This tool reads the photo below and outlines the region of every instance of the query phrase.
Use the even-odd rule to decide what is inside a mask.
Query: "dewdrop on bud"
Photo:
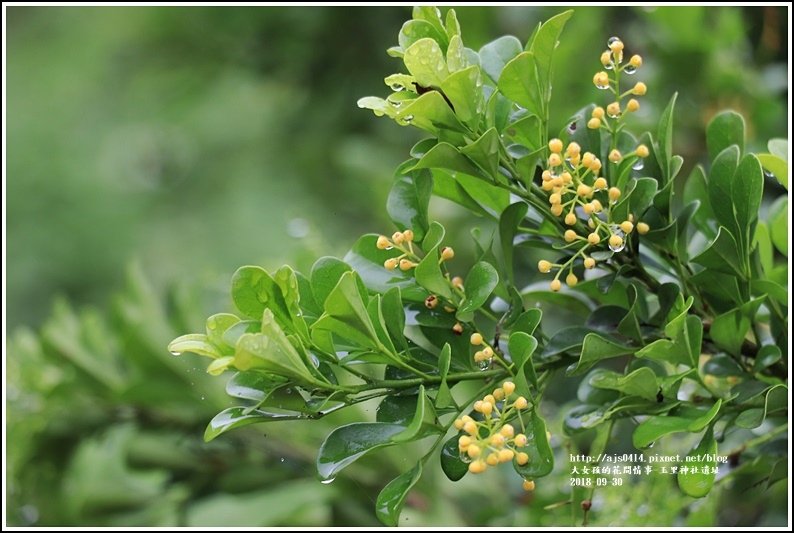
[[[445,261],[453,259],[455,255],[454,250],[450,247],[444,247],[441,251],[441,258],[444,262]]]
[[[572,273],[569,273],[566,278],[566,283],[568,286],[573,287],[578,283],[578,279],[576,275]]]
[[[540,260],[538,263],[538,270],[542,273],[548,273],[551,269],[553,264],[546,260]]]
[[[605,72],[602,71],[595,74],[593,78],[593,82],[595,86],[599,89],[609,89],[609,75]]]
[[[523,489],[526,491],[530,492],[535,490],[535,482],[531,480],[524,480],[522,484]]]
[[[636,69],[642,66],[642,57],[639,55],[634,54],[631,58],[630,57],[629,64]]]
[[[649,225],[643,222],[639,222],[636,226],[637,230],[639,234],[643,235],[649,232],[651,230],[650,229]]]
[[[607,44],[609,48],[613,53],[616,52],[623,51],[624,45],[620,38],[614,36],[609,39]]]
[[[615,118],[619,116],[620,114],[620,104],[617,102],[612,102],[607,106],[606,111],[609,117],[611,118]]]
[[[646,145],[641,144],[637,147],[635,151],[636,155],[640,157],[641,158],[645,158],[649,156],[649,150]]]
[[[617,149],[613,149],[609,154],[609,160],[614,163],[616,163],[620,161],[622,157],[621,153]]]
[[[640,106],[639,102],[635,99],[632,98],[627,102],[626,109],[629,112],[635,112],[639,110]]]
[[[590,269],[594,268],[596,264],[596,261],[591,257],[586,257],[583,261],[585,268]]]
[[[386,260],[384,263],[384,267],[388,270],[394,270],[398,265],[399,264],[398,259],[394,258],[393,258]]]
[[[568,213],[565,218],[564,222],[568,225],[573,225],[576,223],[577,219],[576,215],[573,213]]]
[[[609,244],[610,248],[614,251],[621,251],[618,249],[622,249],[623,245],[623,241],[622,237],[616,234],[612,234],[609,239]]]
[[[561,152],[563,148],[563,144],[561,140],[556,138],[551,140],[550,140],[548,144],[549,148],[552,153],[559,153]]]
[[[591,245],[595,245],[599,243],[601,239],[600,240],[600,236],[597,233],[593,232],[588,235],[587,239],[588,241]]]
[[[616,202],[620,197],[622,193],[621,192],[617,187],[613,187],[609,189],[608,194],[610,202]]]
[[[479,333],[473,333],[470,338],[470,343],[473,345],[477,346],[482,345],[484,340],[481,334]]]
[[[565,241],[570,243],[576,240],[577,236],[576,232],[570,229],[565,231],[564,236]]]
[[[603,66],[607,68],[610,68],[611,64],[611,52],[609,51],[605,51],[600,55],[600,60]]]
[[[639,96],[642,96],[646,94],[647,90],[647,86],[642,82],[637,82],[632,90],[632,94]]]
[[[404,242],[404,235],[400,232],[395,232],[392,236],[392,241],[397,245],[403,244],[401,243]]]
[[[627,220],[620,224],[621,229],[625,234],[629,234],[633,231],[634,227],[633,223]]]
[[[562,285],[559,279],[555,279],[551,281],[550,286],[550,290],[554,292],[558,292],[561,288]]]
[[[387,249],[391,247],[391,243],[387,237],[383,236],[379,236],[377,239],[376,244],[377,248],[383,250]]]
[[[597,118],[591,118],[587,123],[587,127],[590,129],[596,129],[600,128],[601,124],[601,120]]]
[[[594,182],[593,186],[596,191],[606,189],[608,184],[605,178],[601,177],[598,177]]]

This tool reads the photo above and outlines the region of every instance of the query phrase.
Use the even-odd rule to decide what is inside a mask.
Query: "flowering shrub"
[[[781,198],[760,220],[765,168],[783,183],[788,173],[784,140],[770,143],[770,154],[745,153],[743,118],[731,111],[717,115],[708,126],[709,170],[697,165],[688,177],[679,175],[684,159],[672,153],[675,94],[661,116],[657,133],[630,134],[626,118],[638,109],[647,84],[625,81],[642,73],[643,59],[616,37],[609,39],[592,83],[610,97],[577,113],[558,135],[548,135],[554,51],[571,10],[538,25],[525,45],[513,37],[501,37],[476,52],[464,46],[455,12],[420,6],[402,28],[389,54],[403,59],[406,72],[385,77],[389,96],[361,98],[358,106],[430,135],[410,149],[411,158],[398,167],[386,207],[397,229],[392,235],[364,234],[343,259],[321,257],[306,276],[286,266],[273,273],[246,265],[233,275],[231,294],[238,313],[211,315],[204,333],[179,336],[168,347],[173,353],[192,352],[211,358],[209,374],[234,371],[226,391],[241,403],[218,414],[205,430],[207,441],[241,425],[282,420],[310,420],[362,402],[379,401],[376,419],[336,427],[319,449],[317,467],[321,479],[331,480],[355,460],[382,447],[430,442],[414,466],[386,485],[377,498],[376,513],[383,523],[395,526],[407,494],[435,459],[452,482],[508,462],[529,491],[556,467],[541,404],[552,377],[563,375],[579,384],[579,403],[564,420],[566,449],[598,458],[607,448],[615,421],[633,423],[633,445],[641,450],[672,433],[698,433],[701,438],[677,478],[681,492],[697,498],[710,493],[719,443],[729,434],[747,441],[741,453],[756,461],[755,445],[786,437],[788,308],[786,203]],[[432,194],[451,201],[481,217],[493,233],[475,232],[477,259],[464,276],[442,226],[427,211]],[[522,286],[516,265],[525,263],[532,249],[540,250],[539,272],[553,276],[548,291]],[[573,487],[568,503],[586,521],[594,486]],[[573,317],[565,327],[548,326],[543,313],[565,308]],[[763,465],[770,484],[780,470],[778,456]],[[760,441],[747,431],[765,424],[768,434]]]

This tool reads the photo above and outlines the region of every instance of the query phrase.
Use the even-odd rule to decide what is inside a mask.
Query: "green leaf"
[[[379,520],[385,525],[391,527],[397,527],[399,518],[406,496],[422,475],[422,462],[420,461],[410,470],[402,474],[387,484],[379,494],[376,503],[376,514]]]
[[[764,273],[773,271],[774,265],[774,250],[769,230],[768,224],[762,221],[758,223],[756,229],[755,240],[753,248],[757,249],[760,264]]]
[[[699,208],[693,216],[693,220],[698,228],[707,236],[713,238],[715,234],[712,224],[715,217],[710,203],[707,183],[704,169],[701,165],[697,165],[693,170],[684,184],[683,201],[685,205],[692,203],[696,201],[700,202]]]
[[[376,245],[378,235],[369,234],[361,237],[345,257],[343,262],[349,265],[348,270],[354,269],[370,291],[382,293],[394,287],[399,287],[403,301],[419,302],[424,300],[427,295],[426,291],[417,285],[413,278],[398,269],[391,271],[384,268],[384,263],[387,259],[398,256],[400,252],[396,249],[388,250],[379,250]],[[317,296],[318,302],[321,297]]]
[[[784,197],[780,197],[769,207],[768,216],[771,240],[777,250],[785,256],[788,256],[788,243],[789,239],[788,224],[788,198]]]
[[[443,52],[438,42],[430,38],[423,38],[416,41],[405,50],[404,61],[405,65],[409,72],[421,86],[428,87],[432,86],[439,87],[443,81],[449,74]]]
[[[780,348],[774,345],[765,345],[760,348],[755,359],[753,369],[754,372],[760,372],[778,362],[782,358],[782,354]]]
[[[657,193],[658,182],[652,178],[637,178],[629,183],[625,194],[615,206],[612,212],[613,219],[621,221],[628,219],[629,214],[633,214],[636,217],[641,217],[651,204],[654,197]]]
[[[709,428],[698,445],[690,451],[679,468],[677,479],[679,487],[685,494],[697,498],[701,498],[707,495],[713,486],[716,475],[716,457],[718,449],[712,428]],[[709,470],[704,473],[704,469]],[[695,472],[691,473],[694,468]]]
[[[447,478],[454,482],[463,478],[468,470],[468,465],[460,459],[459,442],[459,434],[455,434],[443,444],[440,454],[440,461],[442,469]]]
[[[763,168],[776,177],[779,183],[788,189],[788,163],[783,159],[777,156],[770,154],[756,154]]]
[[[466,128],[460,122],[442,95],[436,90],[431,90],[412,100],[410,104],[403,104],[396,113],[396,117],[399,123],[411,125],[429,132],[438,136],[442,131],[447,130],[451,132],[466,133]]]
[[[733,190],[736,171],[739,163],[739,150],[737,146],[733,145],[724,150],[714,159],[708,180],[709,202],[719,223],[729,229],[734,236],[738,238],[736,234],[738,229],[734,212],[733,201],[734,197]]]
[[[516,320],[511,329],[514,332],[522,332],[532,336],[540,323],[542,316],[542,311],[536,308],[532,308],[522,313]]]
[[[498,284],[499,278],[498,273],[491,264],[481,261],[474,265],[468,274],[464,282],[465,297],[458,309],[456,315],[458,319],[464,322],[470,322],[473,318],[474,312],[485,304],[491,294]]]
[[[769,413],[781,411],[785,411],[788,406],[788,387],[782,384],[778,384],[767,389],[763,396],[763,403],[761,407],[748,409],[741,412],[735,421],[736,426],[748,429],[753,429],[760,426],[764,421]]]
[[[224,313],[219,313],[211,316],[207,319],[205,327],[207,340],[219,348],[225,354],[229,354],[233,352],[233,345],[229,346],[224,342],[223,337],[224,333],[232,326],[240,322],[240,318],[232,314]]]
[[[608,339],[596,333],[588,333],[584,338],[580,357],[576,366],[573,370],[569,371],[569,375],[575,375],[583,373],[599,362],[605,359],[617,357],[634,353],[634,349],[616,342]]]
[[[482,112],[483,104],[483,94],[479,85],[480,73],[479,67],[473,66],[466,68],[458,69],[445,79],[440,87],[452,105],[458,118],[464,123],[475,129]],[[455,37],[452,42],[460,42],[460,38]],[[449,52],[453,50],[452,45]],[[453,70],[452,65],[449,70]]]
[[[394,183],[387,199],[387,211],[393,222],[401,230],[411,229],[417,241],[422,241],[429,225],[427,212],[433,186],[431,177],[426,173],[418,173],[413,177],[400,177]]]
[[[415,269],[415,277],[418,284],[426,289],[431,293],[439,295],[448,300],[453,300],[453,295],[450,283],[442,273],[439,262],[439,255],[438,244],[428,252]]]
[[[498,87],[502,94],[514,102],[527,109],[530,113],[538,115],[542,114],[542,104],[539,86],[537,67],[534,54],[530,52],[521,52],[505,65],[498,80]]]
[[[404,426],[395,424],[373,423],[353,423],[335,428],[324,441],[319,450],[316,464],[319,475],[324,480],[333,480],[341,470],[364,455],[377,449],[396,444],[391,438],[405,430]]]
[[[644,344],[644,336],[641,329],[640,322],[640,314],[641,302],[636,287],[630,284],[627,288],[627,295],[630,305],[628,310],[620,321],[617,328],[618,332],[641,345]]]
[[[532,356],[537,348],[538,340],[526,333],[518,331],[512,333],[509,338],[508,345],[510,356],[515,366],[517,393],[524,396],[530,396],[528,382],[537,388],[537,377],[532,360]]]
[[[454,9],[449,9],[446,14],[445,23],[445,30],[450,40],[455,36],[460,36],[461,32],[460,26]]]
[[[411,422],[417,410],[418,395],[402,395],[398,396],[386,396],[380,403],[376,411],[376,421],[380,423],[387,423],[408,426]]]
[[[291,267],[284,265],[275,272],[273,278],[281,293],[286,310],[291,320],[288,328],[295,332],[302,339],[308,342],[309,338],[308,328],[302,313],[300,302],[300,295],[297,274]]]
[[[498,177],[499,151],[500,140],[498,132],[495,128],[491,128],[474,142],[460,149],[460,152],[471,160],[488,176],[493,180],[496,181]]]
[[[357,276],[355,272],[345,272],[327,298],[324,305],[325,312],[312,326],[312,330],[327,330],[362,346],[385,350],[375,330],[368,312],[364,299],[369,297],[363,294],[356,280]]]
[[[673,119],[674,109],[678,93],[675,93],[660,117],[658,133],[658,151],[657,158],[664,177],[663,183],[666,183],[672,179],[671,174],[672,145],[673,127]]]
[[[730,110],[726,110],[716,115],[709,123],[706,130],[708,153],[711,160],[715,159],[720,152],[732,145],[736,145],[739,149],[740,153],[744,151],[745,135],[745,123],[743,117],[734,111]]]
[[[453,146],[449,143],[441,142],[428,151],[416,164],[412,170],[424,168],[429,169],[441,168],[469,175],[478,177],[485,180],[491,180],[488,176],[463,155]]]
[[[207,335],[201,334],[187,334],[174,339],[168,346],[168,350],[173,354],[178,355],[185,352],[189,352],[216,359],[224,355],[220,349],[214,344],[210,342]]]
[[[396,345],[400,347],[404,350],[408,350],[408,345],[404,335],[405,325],[405,311],[402,301],[399,288],[393,287],[387,291],[382,295],[381,308],[387,330]]]
[[[398,35],[398,42],[403,51],[407,50],[410,46],[421,39],[428,38],[438,42],[442,42],[442,35],[434,25],[424,20],[410,20],[404,23]]]
[[[470,197],[474,198],[493,218],[498,218],[500,214],[510,203],[510,194],[507,190],[494,186],[490,182],[471,176],[463,174],[458,174],[457,180]]]
[[[234,366],[241,371],[256,369],[277,375],[291,378],[303,383],[312,383],[316,381],[298,353],[277,323],[271,311],[266,309],[263,315],[261,333],[247,333],[242,335],[237,342],[234,359]]]
[[[522,46],[520,41],[516,38],[512,36],[503,36],[485,45],[479,50],[479,54],[483,71],[495,82],[499,80],[503,69],[510,60],[522,52]]]
[[[434,424],[435,418],[435,413],[432,405],[426,395],[424,386],[420,384],[416,405],[416,409],[413,418],[404,431],[397,434],[392,437],[393,442],[408,442],[416,439],[424,435],[423,426]]]
[[[451,347],[449,343],[445,343],[439,355],[438,364],[439,375],[440,375],[442,382],[436,395],[435,402],[436,407],[441,408],[448,407],[454,405],[454,401],[449,387],[446,381],[446,377],[449,371],[451,360]]]
[[[538,82],[541,88],[541,91],[547,94],[546,99],[550,96],[552,61],[554,52],[559,44],[559,37],[566,23],[573,13],[573,10],[567,10],[552,17],[543,23],[528,45],[527,49],[533,53],[537,64]]]
[[[533,409],[529,416],[529,420],[526,427],[527,445],[522,448],[515,448],[520,452],[526,452],[529,456],[529,462],[523,466],[519,465],[514,461],[514,468],[518,474],[527,479],[531,479],[545,476],[553,471],[554,463],[554,456],[549,443],[545,421]]]
[[[597,388],[617,390],[627,395],[639,396],[651,401],[655,401],[659,389],[659,385],[655,374],[649,367],[642,367],[626,375],[622,375],[616,372],[604,370],[593,375],[589,380],[590,385]]]
[[[204,437],[205,442],[209,442],[219,436],[233,429],[256,423],[290,420],[296,420],[305,418],[304,415],[276,413],[260,410],[252,410],[246,407],[239,406],[228,408],[215,415],[208,425],[205,430]]]
[[[658,361],[662,361],[674,364],[690,364],[691,362],[688,352],[685,348],[668,339],[659,339],[642,348],[637,351],[635,355],[639,358],[645,358]]]
[[[338,283],[342,275],[351,270],[350,266],[337,258],[325,256],[317,260],[312,267],[311,274],[310,273],[312,290],[316,301],[321,307],[324,306],[327,297]]]
[[[742,262],[739,253],[738,246],[731,232],[723,226],[719,226],[716,238],[712,242],[707,249],[692,259],[692,262],[699,264],[722,273],[743,277],[743,273],[741,269]]]
[[[514,282],[513,252],[514,248],[513,242],[518,228],[520,224],[526,216],[528,209],[528,205],[522,201],[509,205],[502,213],[499,222],[499,243],[501,247],[500,253],[496,256],[502,259],[504,263],[503,268],[506,273],[510,284]]]
[[[270,309],[281,327],[288,330],[292,330],[292,318],[288,309],[281,290],[271,276],[262,268],[255,266],[243,266],[237,270],[233,276],[231,294],[235,305],[242,314],[257,320],[261,318],[263,312],[266,308]]]
[[[741,347],[744,340],[752,325],[753,321],[758,309],[766,298],[762,297],[753,299],[743,304],[741,307],[720,315],[715,318],[710,329],[710,336],[716,345],[727,352],[737,355],[741,354]]]
[[[732,192],[732,202],[734,207],[736,220],[741,233],[740,243],[743,243],[744,249],[749,251],[749,245],[753,237],[753,225],[757,219],[763,192],[763,173],[760,163],[754,154],[748,154],[741,160],[735,174]]]
[[[655,416],[649,418],[637,426],[633,434],[633,445],[639,449],[647,448],[662,436],[677,432],[698,432],[702,430],[715,418],[721,407],[723,401],[719,398],[708,411],[696,411],[688,416]]]

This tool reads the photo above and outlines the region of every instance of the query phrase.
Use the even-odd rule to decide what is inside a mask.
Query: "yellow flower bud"
[[[562,183],[565,184],[563,185],[568,184],[572,182],[572,175],[568,172],[566,171],[561,174]]]
[[[608,66],[611,62],[611,53],[610,51],[606,51],[601,54],[600,60],[603,66]]]
[[[509,381],[505,381],[502,386],[502,388],[507,396],[510,396],[515,390],[516,386],[513,382]]]
[[[608,184],[606,179],[602,177],[598,177],[594,182],[593,186],[595,190],[602,190],[607,188]]]
[[[559,193],[555,193],[550,195],[549,200],[550,204],[554,205],[555,204],[560,204],[562,199],[560,194]]]
[[[525,434],[519,434],[515,436],[514,442],[515,446],[520,448],[526,446],[528,440]]]
[[[617,187],[611,187],[608,192],[609,198],[611,202],[616,202],[620,197],[622,193],[621,192]]]
[[[502,435],[506,438],[512,438],[514,435],[514,431],[515,431],[513,426],[509,424],[504,424],[500,430],[501,435]]]
[[[475,444],[470,444],[467,448],[466,452],[468,456],[472,458],[476,458],[481,454],[481,450],[479,446]]]
[[[570,155],[570,163],[575,167],[579,165],[580,161],[580,155],[581,154],[578,153]]]
[[[493,452],[488,455],[486,459],[486,463],[491,466],[496,466],[499,462],[499,457],[497,452]]]
[[[581,149],[579,144],[575,142],[570,142],[572,143],[569,143],[566,149],[566,153],[570,155],[572,155],[579,154]]]
[[[592,163],[595,158],[594,154],[593,154],[589,152],[585,152],[582,158],[582,163],[585,167],[589,167]]]
[[[642,66],[642,59],[640,55],[635,54],[630,58],[629,63],[632,67],[638,68]]]
[[[542,182],[541,187],[544,191],[551,191],[554,186],[552,182],[552,180],[547,180]]]
[[[393,258],[386,260],[384,263],[384,267],[388,270],[394,270],[398,265],[398,259],[394,258]]]
[[[587,122],[587,127],[590,129],[596,129],[600,128],[601,124],[601,120],[597,118],[592,118]]]
[[[392,241],[397,245],[402,244],[403,241],[404,243],[404,237],[402,233],[403,232],[395,232],[392,236]]]
[[[499,461],[504,463],[505,462],[513,461],[512,460],[515,454],[514,454],[513,450],[509,449],[503,449],[499,451]]]
[[[553,192],[561,192],[562,188],[565,183],[563,178],[561,174],[560,176],[557,176],[552,179],[552,183],[554,186],[555,191]]]
[[[621,153],[616,149],[613,149],[609,154],[609,160],[614,163],[616,163],[620,161],[622,157]]]
[[[484,340],[481,334],[479,333],[473,333],[470,338],[470,340],[471,344],[477,346],[482,345]]]
[[[602,168],[602,164],[599,158],[594,158],[590,165],[589,164],[589,168],[595,175]]]
[[[464,283],[463,279],[459,276],[456,276],[452,278],[451,283],[455,288],[462,289],[464,285]]]
[[[645,95],[647,91],[647,86],[642,82],[637,82],[632,90],[632,94],[636,95],[641,96]]]
[[[445,261],[453,259],[455,255],[453,248],[447,246],[442,248],[440,256],[441,256],[441,259]]]
[[[527,408],[528,404],[528,402],[526,398],[522,396],[519,396],[514,403],[515,408],[520,410],[523,409]]]
[[[591,201],[592,208],[594,213],[598,213],[602,211],[603,207],[600,201],[596,199],[595,199]]]
[[[524,490],[530,492],[535,490],[535,482],[531,480],[524,480],[522,486]],[[470,464],[469,470],[471,471],[471,466]]]
[[[561,280],[555,279],[551,281],[550,286],[550,290],[554,292],[558,292],[561,288],[562,285],[560,281]]]
[[[595,245],[599,243],[601,239],[600,240],[600,236],[596,233],[594,232],[589,234],[587,239],[588,241],[591,245]]]
[[[595,74],[593,78],[593,82],[596,87],[601,89],[605,88],[609,86],[609,77],[607,73],[602,71]]]
[[[649,150],[646,146],[641,144],[637,147],[635,151],[636,155],[640,157],[641,158],[645,158],[649,156]]]
[[[629,234],[633,231],[634,227],[633,223],[627,220],[620,224],[621,229],[625,234]]]
[[[583,206],[583,210],[585,214],[589,215],[593,213],[594,212],[594,208],[592,204],[593,203],[588,203]]]
[[[412,242],[414,238],[414,232],[410,229],[406,229],[406,230],[402,232],[404,238],[406,242]]]
[[[401,259],[399,262],[399,268],[403,271],[407,271],[416,266],[417,265],[413,262],[407,259]]]
[[[552,206],[550,210],[553,215],[555,216],[559,216],[563,213],[563,208],[561,204],[556,204]]]
[[[488,416],[492,413],[493,409],[493,404],[492,404],[488,402],[483,402],[481,407],[481,411],[483,415]]]
[[[459,437],[458,442],[459,449],[464,452],[473,442],[471,437],[467,435],[463,435]],[[461,418],[462,425],[461,423],[461,429],[463,426],[463,421]]]
[[[568,286],[573,287],[578,283],[578,279],[576,275],[570,272],[566,278],[566,283]]]
[[[473,474],[478,474],[483,472],[486,470],[487,466],[485,462],[481,460],[472,461],[469,465],[468,471]]]
[[[427,308],[432,310],[436,308],[438,304],[439,301],[437,296],[433,295],[429,295],[425,300],[424,303]]]
[[[596,263],[594,259],[590,257],[586,257],[583,261],[585,268],[590,269],[594,268]]]
[[[456,419],[454,423],[455,430],[456,429],[460,430],[463,428],[464,422],[462,419]]]
[[[473,405],[473,409],[477,412],[481,412],[482,411],[483,401],[481,400],[476,400]],[[481,353],[483,352],[479,352],[477,353]]]
[[[591,115],[593,119],[594,118],[603,119],[605,114],[604,108],[599,106],[594,108]]]
[[[494,356],[494,352],[492,348],[488,346],[486,346],[483,350],[485,357],[490,358]]]
[[[483,398],[483,402],[487,402],[495,405],[496,401],[493,395],[492,394],[488,394]]]
[[[627,102],[626,109],[629,112],[635,112],[639,110],[640,106],[639,102],[635,99],[632,98]]]
[[[551,269],[553,264],[546,260],[540,260],[538,263],[538,270],[542,273],[548,273]]]
[[[549,148],[552,153],[561,153],[561,152],[563,148],[563,144],[561,140],[556,138],[551,140],[550,140],[548,144]]]
[[[606,111],[608,115],[612,118],[619,116],[621,111],[619,102],[611,102],[607,107]]]
[[[490,445],[496,448],[500,448],[504,446],[506,442],[506,439],[501,433],[497,433],[490,437]]]
[[[624,49],[624,45],[623,42],[619,39],[617,38],[613,38],[609,40],[611,41],[608,46],[613,53],[622,51]]]
[[[470,420],[470,421],[464,423],[463,430],[470,435],[475,435],[478,431],[478,429],[475,422]]]
[[[555,167],[560,165],[562,161],[559,154],[555,153],[553,153],[549,156],[548,161],[548,165],[551,167]]]
[[[565,218],[564,222],[568,225],[573,225],[576,223],[577,219],[576,215],[573,213],[568,213]]]
[[[458,321],[452,328],[452,330],[455,334],[460,335],[462,334],[463,330],[463,326]]]
[[[565,241],[570,243],[576,240],[577,236],[576,232],[570,229],[565,231],[564,236]]]
[[[552,179],[552,175],[550,170],[544,170],[542,173],[542,179],[543,181],[547,181]]]
[[[379,249],[384,250],[391,247],[391,243],[387,237],[383,236],[379,236],[376,242],[376,247]]]
[[[502,388],[498,388],[493,391],[493,395],[496,401],[500,401],[504,399],[505,397],[505,393],[503,389]]]
[[[609,240],[609,244],[611,247],[618,248],[623,245],[623,238],[618,235],[614,234],[610,236]]]
[[[580,184],[577,188],[577,195],[581,197],[589,197],[593,192],[593,188],[584,184]]]
[[[523,452],[519,452],[516,456],[516,461],[518,465],[522,466],[528,463],[529,459],[529,455],[527,453]],[[524,446],[526,443],[526,436],[524,439]]]
[[[636,227],[639,234],[643,235],[649,232],[651,230],[650,229],[649,225],[643,222],[639,222]]]

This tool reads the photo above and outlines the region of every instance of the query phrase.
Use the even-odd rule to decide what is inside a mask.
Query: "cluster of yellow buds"
[[[410,229],[400,232],[395,232],[391,238],[382,235],[377,238],[376,243],[377,248],[381,250],[390,250],[395,248],[403,252],[400,256],[388,259],[384,263],[384,267],[388,270],[393,270],[398,267],[403,271],[407,271],[417,266],[417,262],[413,259],[417,259],[413,249],[414,232]]]
[[[601,107],[595,107],[587,124],[590,129],[597,129],[603,127],[614,133],[616,132],[617,125],[610,124],[608,119],[619,119],[623,116],[623,112],[635,112],[641,108],[638,99],[630,98],[625,106],[621,105],[623,98],[630,96],[644,96],[647,91],[647,86],[642,82],[638,82],[631,88],[621,94],[620,87],[620,78],[621,72],[632,76],[642,65],[643,61],[640,55],[632,55],[627,62],[623,62],[624,43],[617,37],[613,37],[608,40],[608,49],[601,54],[601,62],[605,70],[597,72],[592,79],[596,88],[603,90],[610,90],[615,96],[615,100],[606,106],[606,110]],[[617,154],[615,162],[619,161],[621,155]],[[607,71],[615,72],[613,77]]]
[[[526,398],[519,396],[511,401],[517,387],[513,382],[505,381],[501,386],[474,403],[473,409],[482,415],[482,420],[476,420],[466,414],[454,421],[454,427],[464,433],[458,440],[458,446],[462,461],[469,462],[468,471],[474,474],[482,473],[490,466],[495,466],[501,463],[514,462],[520,466],[526,465],[531,457],[522,449],[527,445],[528,439],[525,433],[516,433],[515,427],[507,422],[514,414],[528,408],[529,404]],[[525,490],[534,490],[534,482],[525,479],[524,486]],[[523,427],[523,421],[519,416],[517,419]]]

